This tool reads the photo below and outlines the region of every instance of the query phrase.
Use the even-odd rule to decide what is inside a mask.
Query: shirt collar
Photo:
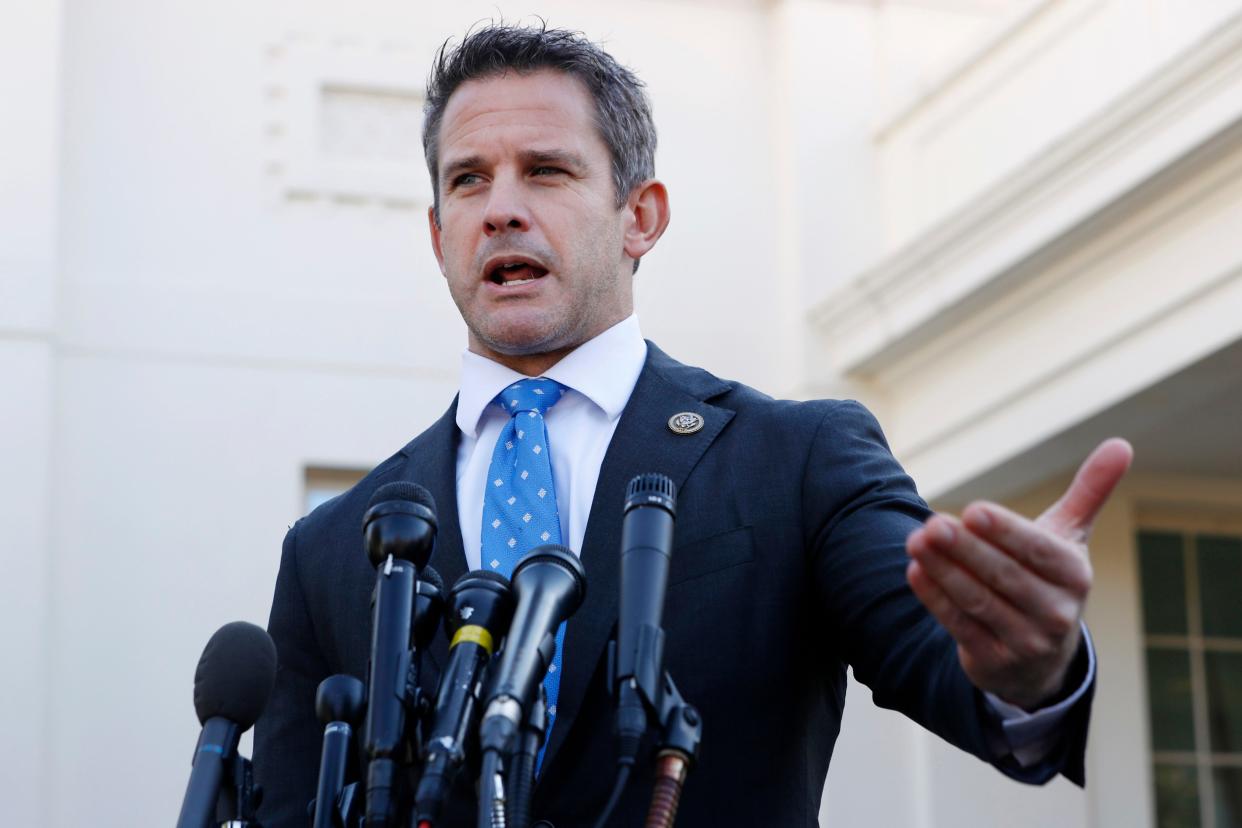
[[[642,337],[636,314],[632,315],[579,346],[546,371],[542,376],[555,380],[584,396],[605,412],[610,420],[618,418],[626,405],[645,363],[647,347]],[[487,407],[504,388],[518,380],[523,379],[523,375],[486,357],[466,350],[462,359],[461,383],[456,414],[457,426],[465,434],[475,438],[480,420]]]

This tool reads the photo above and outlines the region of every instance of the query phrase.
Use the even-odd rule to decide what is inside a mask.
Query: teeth
[[[512,280],[505,281],[503,284],[507,286],[519,285],[529,283],[535,281],[535,278],[531,277],[531,278]]]

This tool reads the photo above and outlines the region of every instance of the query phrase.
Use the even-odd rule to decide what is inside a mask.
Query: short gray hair
[[[450,48],[451,38],[439,47],[428,81],[424,108],[423,145],[433,189],[435,221],[439,225],[439,132],[446,104],[455,90],[466,81],[501,75],[508,71],[527,73],[547,68],[567,73],[583,82],[595,103],[597,128],[610,153],[617,208],[623,206],[634,188],[654,176],[654,161],[657,139],[649,101],[642,80],[581,33],[554,28],[506,24],[502,21],[470,30],[459,44]]]

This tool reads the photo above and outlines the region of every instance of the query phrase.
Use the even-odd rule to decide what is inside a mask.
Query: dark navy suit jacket
[[[899,710],[925,727],[1024,782],[1044,782],[1061,772],[1081,785],[1090,693],[1069,713],[1060,743],[1046,762],[1028,770],[990,752],[988,730],[997,726],[985,702],[960,669],[954,644],[905,584],[905,538],[930,514],[911,481],[894,459],[874,418],[857,402],[782,402],[675,361],[650,343],[648,359],[603,460],[581,554],[589,582],[585,603],[568,624],[558,716],[535,795],[534,814],[564,828],[592,825],[613,780],[612,707],[605,690],[605,652],[617,618],[620,535],[625,484],[639,472],[667,473],[679,487],[678,511],[665,618],[667,666],[683,693],[703,713],[704,729],[699,760],[688,779],[677,824],[685,828],[731,825],[814,826],[844,704],[847,664],[880,706]],[[256,769],[265,793],[262,815],[266,828],[307,825],[306,803],[314,794],[322,731],[313,714],[313,695],[321,679],[342,671],[365,679],[369,645],[369,600],[375,577],[361,544],[361,518],[375,488],[393,480],[413,480],[429,489],[438,503],[439,533],[431,563],[450,586],[466,569],[457,517],[455,473],[457,431],[454,405],[432,426],[349,491],[300,520],[287,534],[269,625],[281,658],[275,694],[256,731]],[[638,766],[612,825],[640,825],[650,791],[650,764]],[[698,413],[706,424],[695,434],[677,435],[666,426],[672,414]],[[454,824],[473,825],[472,785],[462,781]],[[427,661],[443,665],[448,646],[439,636]]]

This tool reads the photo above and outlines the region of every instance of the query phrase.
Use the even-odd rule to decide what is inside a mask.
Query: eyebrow
[[[542,164],[559,164],[581,170],[588,166],[581,156],[568,150],[531,150],[520,153],[520,157],[527,165]]]
[[[461,158],[451,162],[444,167],[442,173],[442,180],[446,181],[450,181],[460,172],[465,170],[479,167],[483,164],[483,160],[482,156],[476,155]]]
[[[585,160],[578,154],[568,150],[528,150],[520,153],[519,158],[525,166],[544,164],[559,164],[581,171],[587,167]],[[478,168],[486,164],[484,157],[480,155],[471,155],[453,161],[445,165],[442,172],[442,179],[448,183],[461,172]]]

